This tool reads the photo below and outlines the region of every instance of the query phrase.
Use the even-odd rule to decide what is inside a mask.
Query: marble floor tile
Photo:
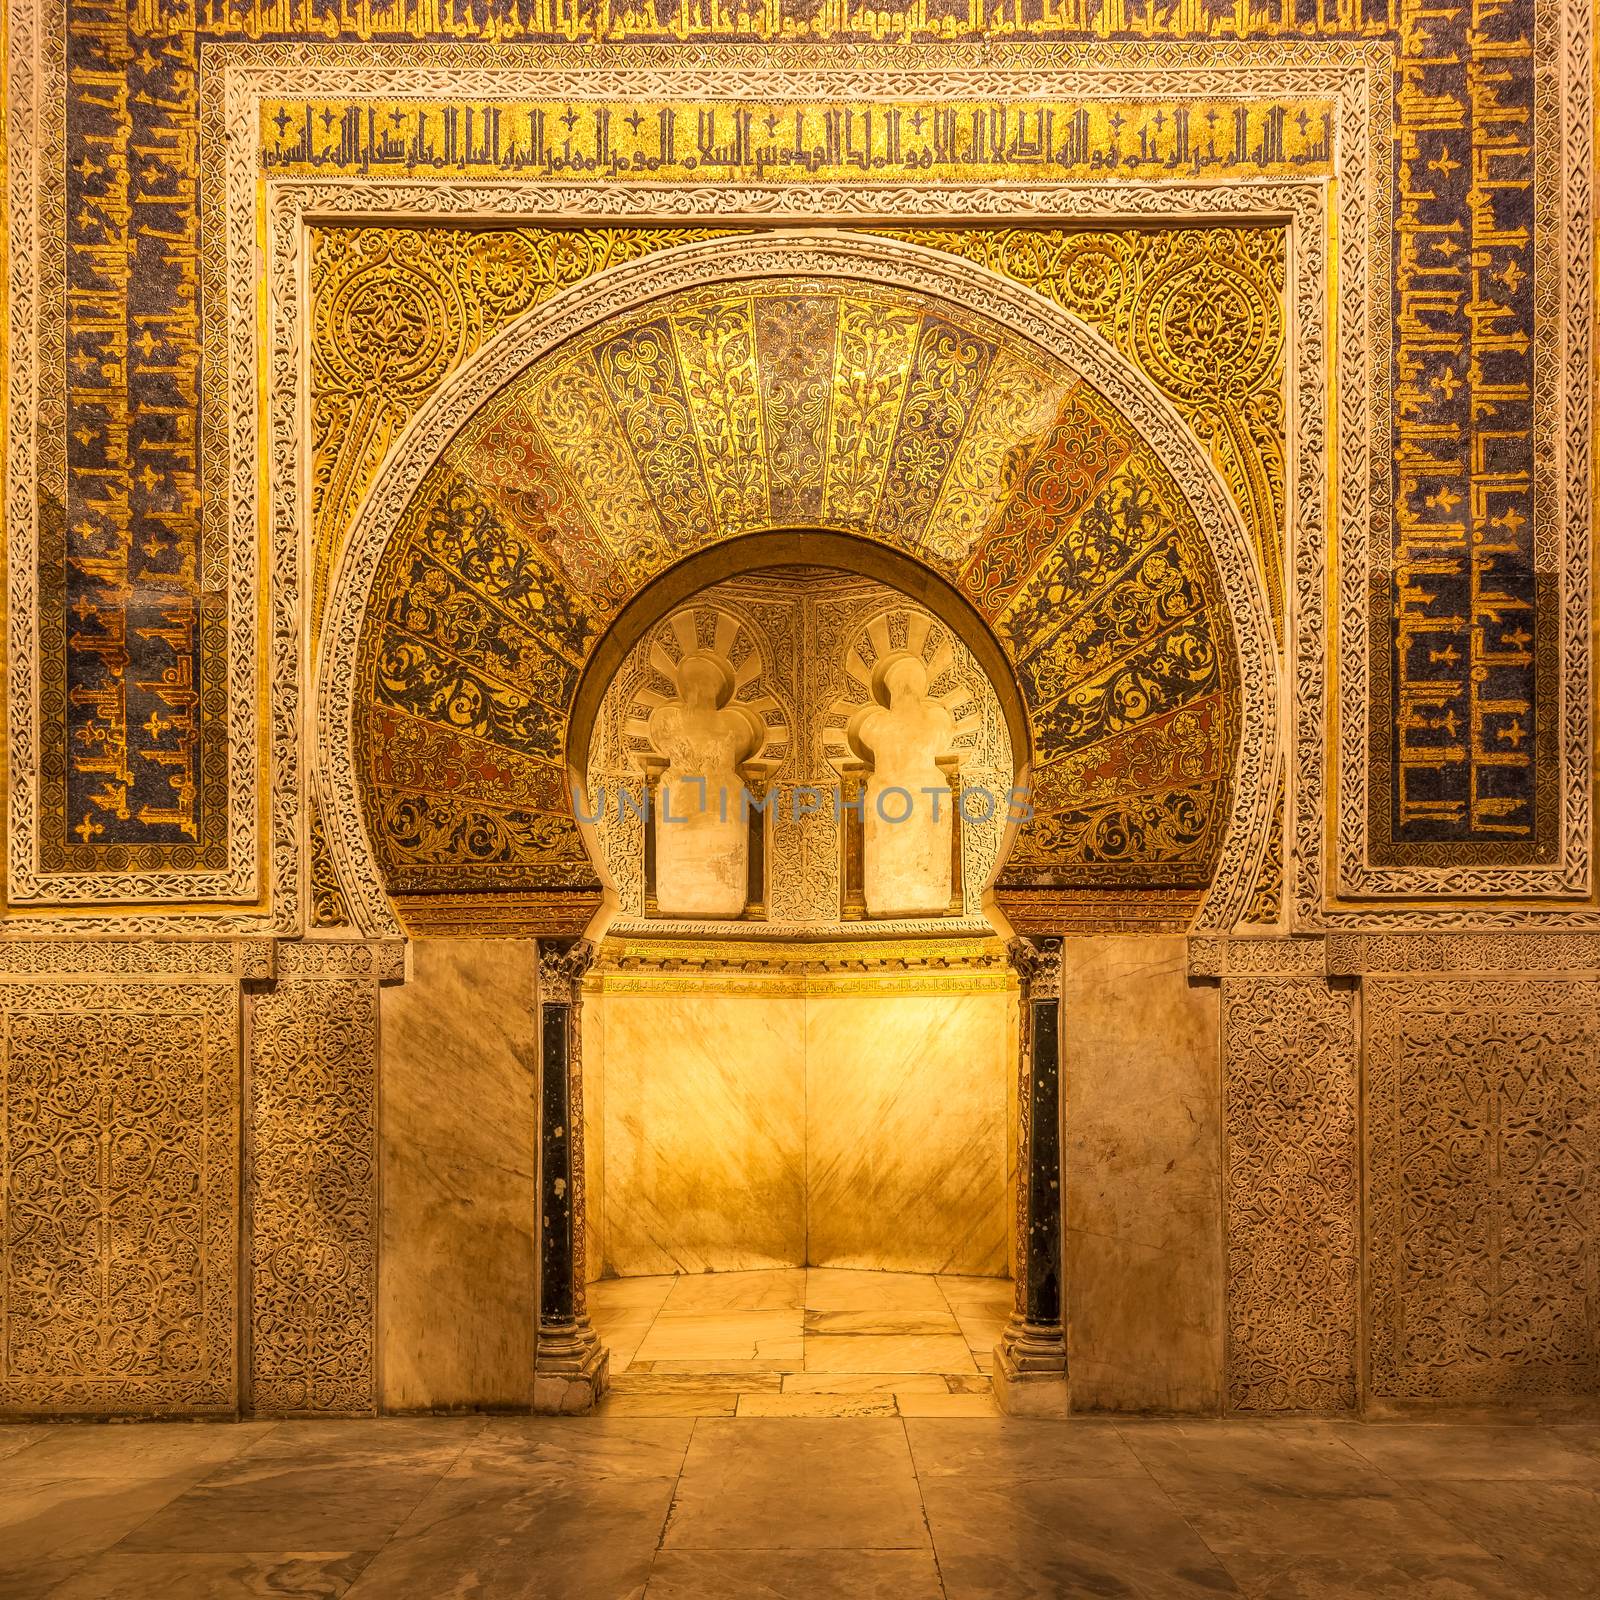
[[[619,1393],[596,1418],[393,1418],[376,1421],[118,1428],[46,1425],[0,1468],[0,1596],[5,1600],[207,1600],[275,1596],[368,1600],[706,1600],[934,1599],[977,1600],[1248,1595],[1253,1600],[1583,1600],[1600,1591],[1600,1489],[1581,1476],[1600,1455],[1591,1426],[1019,1420],[997,1416],[981,1375],[738,1372],[732,1380],[642,1371],[659,1392]],[[1360,1446],[1404,1469],[1392,1478]],[[85,1456],[85,1440],[106,1445],[101,1459]]]
[[[1456,1479],[1422,1481],[1414,1485],[1418,1498],[1494,1556],[1520,1571],[1539,1574],[1543,1582],[1561,1581],[1573,1595],[1600,1590],[1600,1493],[1584,1485],[1556,1482]]]
[[[602,1334],[608,1344],[614,1344],[630,1337],[641,1338],[661,1313],[662,1306],[640,1307],[626,1306],[618,1309],[591,1309],[591,1321]]]
[[[0,1474],[0,1593],[9,1598],[11,1580],[4,1575],[22,1569],[94,1555],[117,1543],[188,1491],[204,1473],[205,1467],[187,1466],[172,1469],[162,1475],[88,1478],[63,1475],[42,1479],[20,1479]]]
[[[1051,1480],[1076,1477],[1097,1478],[1148,1478],[1147,1471],[1126,1443],[1117,1427],[1108,1422],[1086,1420],[1058,1421],[1007,1418],[996,1423],[976,1420],[918,1420],[907,1423],[908,1440],[919,1476],[925,1485],[932,1479],[951,1478],[999,1481]]]
[[[993,1394],[953,1393],[936,1394],[897,1391],[895,1397],[900,1416],[911,1418],[1000,1418],[1002,1414]]]
[[[665,1363],[645,1364],[614,1379],[609,1392],[616,1394],[671,1393],[720,1385],[737,1388],[741,1392],[780,1392],[787,1374],[764,1364],[725,1362],[705,1365],[683,1363],[684,1370],[677,1370],[678,1364]]]
[[[923,1549],[929,1536],[902,1422],[890,1418],[796,1419],[749,1418],[698,1423],[679,1482],[663,1550],[813,1549]]]
[[[26,1455],[7,1464],[9,1482],[58,1478],[119,1480],[131,1477],[155,1477],[171,1471],[189,1472],[225,1462],[263,1446],[284,1424],[269,1422],[229,1423],[154,1422],[150,1423],[75,1423],[58,1425],[28,1447]]]
[[[1585,1482],[1600,1485],[1600,1454],[1583,1449],[1583,1437],[1526,1424],[1380,1423],[1339,1423],[1333,1425],[1350,1447],[1384,1472],[1397,1479],[1436,1478],[1531,1479]]]
[[[808,1270],[805,1303],[809,1311],[921,1311],[945,1314],[950,1308],[935,1278],[931,1275],[846,1269],[812,1268]]]
[[[668,1315],[731,1311],[789,1310],[804,1307],[807,1269],[797,1268],[731,1273],[713,1273],[681,1276],[676,1279],[664,1308]]]
[[[727,1375],[744,1382],[747,1378],[759,1385],[763,1375],[776,1375],[780,1378],[785,1374],[801,1370],[802,1364],[799,1354],[785,1357],[762,1357],[749,1360],[718,1359],[714,1360],[662,1359],[639,1364],[651,1374],[711,1376]],[[784,1348],[791,1348],[791,1341],[784,1341]]]
[[[958,1334],[946,1335],[880,1336],[868,1335],[812,1335],[804,1340],[804,1368],[807,1372],[922,1373],[964,1373],[978,1370],[969,1346]]]
[[[688,1389],[637,1393],[623,1392],[608,1394],[602,1401],[597,1414],[603,1418],[654,1417],[698,1418],[730,1418],[735,1414],[741,1391],[736,1387],[696,1386]]]
[[[1220,1493],[1236,1496],[1271,1494],[1294,1498],[1381,1497],[1403,1494],[1401,1486],[1351,1447],[1348,1436],[1325,1424],[1208,1421],[1201,1423],[1131,1423],[1122,1425],[1123,1438],[1157,1483],[1172,1492]]]
[[[1222,1564],[1149,1478],[1040,1478],[996,1483],[970,1476],[923,1478],[922,1488],[933,1543],[949,1600],[1050,1600],[1090,1596],[1213,1597],[1241,1592]]]
[[[1371,1554],[1351,1550],[1338,1554],[1278,1556],[1252,1559],[1234,1574],[1251,1600],[1576,1600],[1573,1591],[1525,1586],[1525,1580],[1495,1558],[1466,1556],[1435,1557],[1399,1554]]]
[[[239,1456],[238,1465],[339,1465],[348,1469],[364,1465],[444,1471],[490,1423],[485,1414],[443,1417],[388,1417],[364,1420],[354,1428],[348,1420],[322,1421],[291,1420],[272,1425],[271,1431]]]
[[[654,1478],[675,1476],[681,1468],[693,1429],[692,1421],[677,1419],[626,1419],[589,1416],[572,1418],[540,1417],[505,1417],[492,1419],[475,1442],[460,1457],[444,1481],[451,1482],[474,1473],[522,1473],[532,1481],[554,1478]]]
[[[956,1335],[962,1331],[955,1315],[948,1311],[929,1311],[880,1309],[874,1310],[805,1311],[804,1331],[807,1336],[826,1334],[865,1334],[896,1337],[927,1335]]]
[[[443,1482],[421,1502],[348,1592],[352,1600],[403,1600],[479,1596],[502,1600],[637,1600],[642,1595],[672,1498],[674,1478],[602,1478],[579,1474],[562,1483],[532,1482],[510,1471],[495,1478],[483,1473]]]
[[[974,1301],[997,1300],[1009,1307],[1014,1299],[1014,1282],[1008,1277],[972,1276],[940,1273],[935,1275],[936,1282],[953,1306],[958,1299]]]
[[[817,1417],[895,1416],[899,1414],[896,1397],[891,1391],[848,1394],[819,1392],[807,1393],[740,1393],[735,1414],[739,1417]]]
[[[86,1563],[69,1579],[51,1592],[51,1600],[236,1600],[248,1596],[288,1597],[292,1600],[339,1600],[373,1557],[371,1552],[133,1554],[115,1549]]]
[[[0,1424],[0,1461],[5,1461],[50,1435],[51,1429],[46,1425]]]
[[[124,1550],[156,1552],[287,1552],[336,1548],[375,1549],[383,1546],[460,1453],[459,1443],[446,1459],[429,1458],[419,1465],[399,1457],[387,1463],[358,1456],[323,1455],[311,1462],[247,1457],[217,1470],[146,1519],[122,1542]]]
[[[1448,1520],[1413,1498],[1346,1495],[1321,1499],[1278,1494],[1242,1494],[1215,1485],[1206,1489],[1170,1492],[1171,1502],[1247,1590],[1269,1581],[1286,1560],[1301,1557],[1346,1557],[1356,1551],[1367,1557],[1484,1558],[1491,1553]]]
[[[624,1278],[603,1278],[588,1285],[587,1298],[591,1314],[618,1312],[628,1309],[658,1310],[679,1280],[675,1275],[666,1274]]]
[[[799,1394],[813,1393],[854,1394],[885,1392],[947,1394],[951,1392],[947,1376],[939,1374],[855,1373],[799,1373],[783,1374],[781,1392]]]
[[[93,1557],[78,1556],[17,1564],[12,1564],[0,1556],[0,1594],[7,1600],[45,1600],[86,1565]]]
[[[963,1312],[957,1316],[958,1331],[975,1354],[986,1360],[990,1357],[1001,1338],[1008,1320],[1006,1316],[983,1313]]]
[[[668,1550],[657,1556],[646,1594],[648,1600],[943,1600],[943,1591],[932,1555],[924,1550],[807,1551],[802,1554],[769,1551],[679,1552]]]
[[[687,1359],[709,1361],[799,1357],[803,1314],[799,1308],[788,1309],[675,1315],[663,1312],[656,1320],[636,1353],[639,1360]]]

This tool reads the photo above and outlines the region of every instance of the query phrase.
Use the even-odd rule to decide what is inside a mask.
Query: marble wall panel
[[[1356,1405],[1357,1312],[1359,1292],[1358,1218],[1357,1059],[1353,987],[1332,987],[1319,976],[1227,980],[1223,985],[1224,1034],[1228,1406],[1240,1412],[1348,1411]]]
[[[976,974],[964,982],[913,976],[880,983],[872,993],[850,992],[850,980],[818,981],[806,1002],[806,1140],[809,1258],[810,1265],[998,1276],[1008,1273],[1011,1219],[1008,1167],[1008,1086],[1015,1057],[1014,993],[1004,975]]]
[[[231,969],[213,981],[156,978],[163,955],[124,945],[118,970],[151,966],[151,978],[38,974],[0,983],[0,1414],[224,1415],[237,1410],[239,999]]]
[[[1064,942],[1062,1043],[1065,1096],[1065,1201],[1064,1274],[1072,1406],[1079,1410],[1214,1412],[1222,1405],[1223,1299],[1219,997],[1215,986],[1189,983],[1185,939],[1152,936]]]
[[[587,1282],[595,1282],[604,1274],[605,1166],[604,1162],[605,1034],[600,998],[596,996],[592,1004],[586,1003],[579,1010],[580,1048],[584,1069],[581,1087],[583,1109],[585,1179],[583,1199],[585,1248],[583,1265]]]
[[[246,1101],[246,1194],[249,1283],[250,1407],[257,1415],[368,1414],[376,1408],[378,978],[372,951],[367,946],[331,943],[284,947],[275,984],[249,999]]]
[[[1378,1408],[1489,1402],[1561,1402],[1600,1391],[1600,981],[1500,977],[1465,979],[1380,978],[1364,983],[1369,1396]]]
[[[804,1150],[805,1050],[804,1000],[785,984],[766,981],[674,984],[670,979],[653,986],[646,980],[626,993],[614,987],[584,1003],[585,1082],[603,1059],[604,1271],[621,1275],[798,1266],[805,1263],[806,1211]]]
[[[526,1405],[531,1402],[536,1283],[536,1090],[535,945],[521,940],[419,939],[412,944],[409,981],[382,992],[382,1113],[383,1200],[380,1299],[382,1405],[393,1410]]]

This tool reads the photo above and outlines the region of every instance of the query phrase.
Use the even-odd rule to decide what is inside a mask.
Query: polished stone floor
[[[0,1595],[6,1600],[222,1600],[263,1595],[388,1600],[1017,1600],[1086,1596],[1404,1597],[1408,1600],[1572,1600],[1600,1593],[1600,1427],[1127,1422],[918,1417],[728,1418],[612,1415],[583,1419],[453,1418],[304,1423],[0,1426]]]
[[[704,1416],[853,1416],[990,1417],[998,1415],[988,1379],[992,1352],[1012,1306],[1013,1285],[1006,1279],[804,1268],[798,1269],[602,1280],[590,1288],[590,1309],[597,1329],[611,1352],[613,1391],[605,1406],[609,1414]]]

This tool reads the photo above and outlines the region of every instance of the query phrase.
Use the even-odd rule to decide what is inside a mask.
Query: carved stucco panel
[[[235,1410],[238,1176],[238,990],[231,977],[216,981],[0,980],[0,1413],[145,1415],[227,1413]]]
[[[1374,1398],[1401,1401],[1539,1399],[1594,1392],[1600,1373],[1600,980],[1482,978],[1476,980],[1378,979],[1365,982],[1367,1234],[1369,1289],[1369,1385]]]
[[[247,1154],[249,1223],[251,1405],[258,1414],[371,1412],[375,1407],[375,1307],[376,1303],[378,984],[367,960],[294,963],[313,970],[286,976],[250,1002]]]
[[[1231,979],[1224,983],[1225,1198],[1227,1237],[1227,1404],[1241,1412],[1348,1411],[1356,1405],[1357,1275],[1357,1080],[1353,989],[1333,990],[1320,978]]]

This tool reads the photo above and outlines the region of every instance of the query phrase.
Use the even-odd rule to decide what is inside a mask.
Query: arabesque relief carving
[[[378,986],[370,952],[363,946],[328,945],[290,956],[276,984],[249,997],[249,1085],[246,1132],[249,1224],[251,1407],[264,1415],[368,1413],[376,1408],[376,1341]]]
[[[1477,979],[1375,978],[1363,983],[1366,1072],[1366,1219],[1370,1290],[1368,1367],[1371,1395],[1381,1401],[1538,1400],[1593,1392],[1600,1377],[1600,1343],[1594,1283],[1600,1244],[1600,980],[1486,977]]]
[[[1235,1412],[1348,1411],[1356,1405],[1359,1262],[1357,1231],[1357,1062],[1353,989],[1330,989],[1321,976],[1226,980],[1223,986],[1227,1340],[1227,1405]]]
[[[238,992],[231,973],[217,979],[5,978],[0,984],[0,1262],[0,1411],[27,1414],[229,1414],[238,1408],[236,1329],[238,1281]]]

